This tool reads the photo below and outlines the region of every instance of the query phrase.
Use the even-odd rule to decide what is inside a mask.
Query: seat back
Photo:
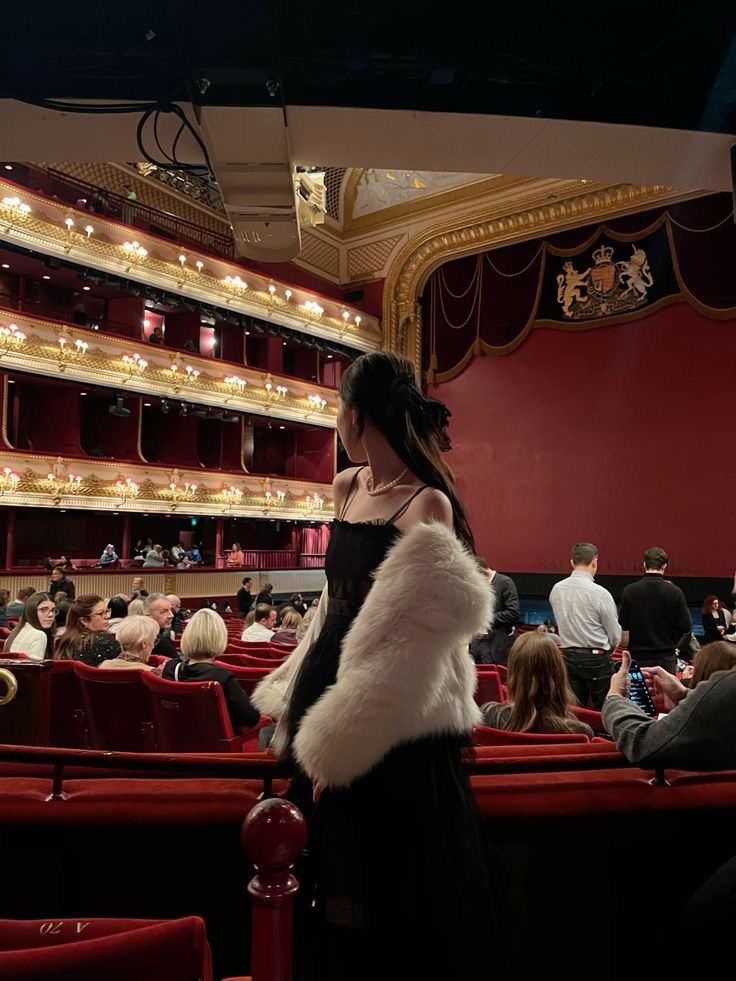
[[[86,727],[83,698],[79,679],[74,671],[74,660],[57,660],[52,663],[51,676],[50,743],[52,747],[65,748],[87,749]]]
[[[606,730],[602,722],[602,716],[601,712],[577,706],[570,706],[571,709],[577,719],[586,723],[592,728],[595,733],[605,733]]]
[[[480,706],[490,701],[501,702],[505,701],[504,694],[502,688],[500,676],[494,671],[483,671],[478,673],[478,683],[475,695],[475,701]]]
[[[231,671],[243,690],[250,696],[259,682],[270,673],[271,668],[257,667],[246,667],[230,662],[223,662],[219,659],[215,663],[219,663],[224,667]]]
[[[474,745],[482,746],[559,744],[568,743],[590,743],[589,739],[585,734],[571,733],[549,734],[507,731],[485,726],[476,726],[473,730],[472,741]]]
[[[219,683],[214,681],[198,682],[192,681],[183,682],[171,681],[153,676],[151,672],[142,672],[141,680],[147,691],[149,714],[154,725],[156,752],[238,752],[242,745],[242,740],[234,735],[222,689]]]
[[[267,668],[271,671],[281,664],[282,660],[275,657],[255,657],[249,654],[233,652],[228,652],[219,656],[218,660],[229,667],[235,665],[254,668],[258,667]]]
[[[114,669],[106,670],[88,666],[80,662],[72,662],[81,686],[89,747],[95,749],[135,752],[152,751],[153,747],[149,707],[146,691],[140,680],[140,675],[147,672],[130,669]]]

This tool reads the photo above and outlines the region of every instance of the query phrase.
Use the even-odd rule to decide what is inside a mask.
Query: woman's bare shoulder
[[[453,527],[453,513],[451,504],[447,496],[440,489],[428,487],[415,497],[407,512],[410,524],[424,522],[437,521],[449,527]]]
[[[340,506],[344,500],[355,474],[362,468],[360,467],[351,467],[336,474],[333,480],[332,488],[333,490],[333,497],[336,513]]]

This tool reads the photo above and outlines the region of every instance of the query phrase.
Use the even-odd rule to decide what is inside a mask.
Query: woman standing
[[[491,920],[475,803],[461,761],[473,726],[482,720],[473,698],[477,675],[467,652],[470,638],[488,627],[488,585],[466,547],[472,547],[472,536],[450,472],[439,454],[450,447],[445,431],[449,414],[442,404],[421,395],[408,360],[390,352],[360,356],[342,376],[337,429],[350,459],[369,463],[337,475],[334,484],[335,514],[326,559],[327,587],[309,632],[287,661],[257,688],[252,699],[261,712],[280,718],[273,746],[298,769],[287,794],[309,821],[308,848],[315,881],[303,893],[316,921],[302,928],[314,945],[311,965],[298,964],[297,977],[342,978],[488,978]],[[434,617],[412,616],[410,599],[420,593]],[[484,952],[475,949],[483,936]]]
[[[53,656],[55,660],[64,659],[80,660],[91,666],[98,666],[101,661],[119,656],[121,648],[115,637],[106,632],[111,613],[103,597],[92,594],[87,594],[77,598],[68,611],[65,631],[62,637],[56,642]]]
[[[704,632],[704,644],[710,643],[716,641],[721,640],[726,632],[728,625],[725,612],[721,605],[718,597],[714,595],[709,595],[704,601],[702,609],[702,620]]]
[[[56,605],[47,592],[35,592],[25,602],[19,622],[5,642],[4,651],[12,653],[24,653],[31,659],[40,661],[51,657],[55,628]]]

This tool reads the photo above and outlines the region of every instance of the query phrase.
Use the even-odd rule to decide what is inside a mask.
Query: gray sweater
[[[691,770],[736,769],[736,669],[717,672],[686,695],[674,709],[661,720],[651,719],[627,698],[616,696],[606,698],[602,710],[603,724],[623,754],[633,763]]]

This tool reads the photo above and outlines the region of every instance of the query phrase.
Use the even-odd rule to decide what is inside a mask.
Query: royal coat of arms
[[[632,253],[628,259],[614,261],[614,247],[602,244],[592,254],[593,265],[580,273],[569,260],[563,263],[563,272],[556,277],[557,287],[557,301],[562,307],[564,318],[572,320],[589,319],[621,313],[638,308],[647,302],[648,291],[653,285],[654,281],[645,251],[635,245],[631,245]]]

